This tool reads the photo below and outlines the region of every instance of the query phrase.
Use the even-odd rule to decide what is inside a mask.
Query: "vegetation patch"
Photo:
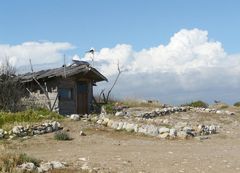
[[[54,134],[54,139],[57,140],[64,141],[68,140],[72,140],[72,139],[69,134],[70,133],[68,133],[65,131],[59,131]]]
[[[233,104],[235,105],[233,106],[240,107],[240,102],[237,102]]]
[[[52,112],[48,110],[43,108],[38,108],[40,109],[34,109],[36,110],[30,109],[25,111],[13,113],[11,112],[0,112],[0,128],[4,127],[3,126],[3,125],[17,123],[35,122],[39,122],[45,120],[58,120],[63,118],[64,117],[54,112]]]
[[[209,105],[206,103],[200,100],[196,101],[194,101],[190,103],[185,104],[182,106],[186,106],[197,107],[207,108]]]
[[[1,154],[0,157],[0,172],[12,173],[15,172],[15,169],[17,165],[20,165],[27,162],[31,162],[35,164],[37,166],[39,166],[40,162],[41,161],[35,158],[31,157],[30,157],[25,154],[17,154],[7,153],[5,154]]]

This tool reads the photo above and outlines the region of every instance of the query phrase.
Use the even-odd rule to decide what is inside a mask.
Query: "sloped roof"
[[[38,80],[40,79],[45,80],[43,79],[48,79],[56,77],[69,77],[80,74],[84,75],[91,74],[92,79],[96,82],[105,81],[107,81],[107,78],[94,68],[92,67],[88,64],[82,64],[76,65],[78,64],[72,64],[72,65],[64,67],[65,66],[58,68],[50,69],[46,70],[42,70],[37,72],[32,73],[28,73],[18,76],[24,84],[25,83],[33,81],[33,77]]]

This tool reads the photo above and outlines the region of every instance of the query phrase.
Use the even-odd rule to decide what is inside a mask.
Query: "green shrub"
[[[116,112],[114,108],[115,107],[115,103],[114,102],[110,102],[104,105],[105,109],[108,114],[115,114]]]
[[[240,102],[237,102],[233,104],[235,105],[233,106],[240,107]]]
[[[17,162],[18,165],[28,162],[34,163],[35,166],[40,166],[40,163],[41,161],[35,158],[31,157],[30,157],[24,153],[25,154],[20,154],[18,158],[18,164]]]
[[[54,134],[54,139],[57,140],[63,140],[61,141],[71,140],[70,135],[65,131],[59,131]]]
[[[198,107],[207,108],[208,106],[208,104],[200,100],[196,101],[194,101],[190,103],[185,104],[185,106]]]
[[[40,109],[34,110],[30,109],[25,111],[13,113],[11,112],[0,112],[0,128],[5,124],[9,123],[10,124],[17,122],[19,123],[24,122],[38,122],[44,120],[55,120],[63,118],[62,116],[54,112],[52,112],[46,109]]]
[[[35,164],[37,166],[39,166],[40,162],[40,160],[30,157],[25,154],[6,153],[2,153],[0,156],[0,172],[9,172],[9,173],[13,172],[17,172],[16,170],[16,166],[19,165],[20,165],[26,162],[31,162]]]

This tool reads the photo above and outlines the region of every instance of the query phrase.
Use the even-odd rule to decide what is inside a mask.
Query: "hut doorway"
[[[88,83],[84,82],[78,82],[77,85],[77,113],[80,114],[88,114],[88,104],[89,106],[88,101],[89,103],[88,98]]]

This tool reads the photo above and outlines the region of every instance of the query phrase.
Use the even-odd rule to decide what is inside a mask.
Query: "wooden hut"
[[[107,78],[94,68],[85,62],[80,62],[77,64],[75,63],[69,66],[64,66],[59,68],[44,70],[37,72],[31,73],[27,73],[20,76],[20,77],[26,88],[31,94],[43,99],[48,102],[48,106],[59,111],[59,113],[63,115],[76,114],[86,114],[90,113],[93,102],[93,86],[96,85],[96,82],[107,81]]]

